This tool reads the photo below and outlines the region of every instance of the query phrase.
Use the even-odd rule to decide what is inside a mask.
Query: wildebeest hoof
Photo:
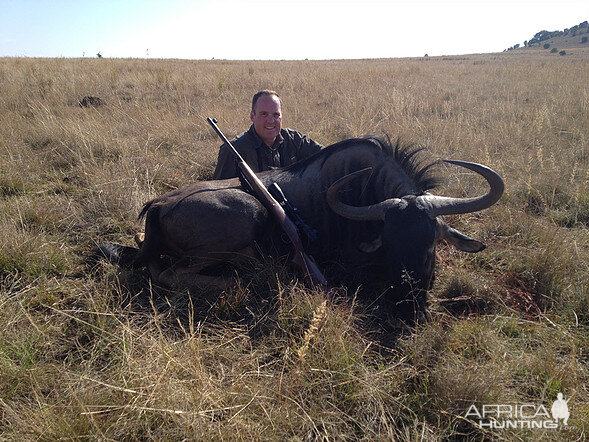
[[[88,263],[95,263],[101,260],[106,260],[111,263],[125,267],[130,266],[135,258],[139,250],[137,248],[111,243],[105,243],[95,248],[88,258]]]

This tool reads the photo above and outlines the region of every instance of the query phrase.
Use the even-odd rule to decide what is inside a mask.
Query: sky
[[[589,0],[388,0],[241,0],[0,0],[0,57],[95,57],[98,52],[104,57],[131,58],[232,59],[246,60],[395,58],[400,57],[451,55],[498,52],[529,39],[542,30],[562,30],[589,19]]]

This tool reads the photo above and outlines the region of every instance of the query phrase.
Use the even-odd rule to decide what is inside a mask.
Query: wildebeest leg
[[[87,259],[87,262],[91,264],[95,264],[100,260],[105,259],[113,264],[122,266],[123,267],[129,267],[132,263],[139,251],[137,248],[130,247],[119,244],[108,243],[102,244],[95,248]]]
[[[234,278],[225,276],[213,276],[200,274],[200,272],[206,268],[221,263],[242,263],[255,257],[255,255],[252,247],[247,247],[237,252],[213,253],[205,253],[201,251],[198,253],[191,253],[189,258],[182,259],[177,263],[171,267],[165,268],[161,260],[153,260],[148,263],[148,268],[152,277],[158,284],[175,289],[191,289],[202,290],[208,288],[215,288],[223,290],[227,290],[234,285]]]
[[[157,283],[169,288],[176,289],[203,290],[212,288],[222,290],[228,290],[234,283],[233,278],[229,277],[204,275],[198,273],[202,270],[201,266],[187,266],[189,267],[169,268],[160,272],[156,279]],[[150,264],[149,268],[150,272],[156,270]]]

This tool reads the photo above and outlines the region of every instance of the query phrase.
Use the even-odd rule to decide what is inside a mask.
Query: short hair
[[[255,109],[255,106],[258,100],[261,96],[273,96],[277,97],[280,103],[280,104],[282,108],[282,101],[280,97],[275,91],[271,90],[261,90],[254,94],[252,101],[252,111],[256,110]]]

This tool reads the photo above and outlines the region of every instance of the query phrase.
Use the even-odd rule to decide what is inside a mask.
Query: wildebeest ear
[[[438,219],[438,239],[442,239],[453,245],[455,247],[460,250],[473,253],[480,252],[486,248],[485,244],[462,233],[459,231],[449,226],[442,220]]]

